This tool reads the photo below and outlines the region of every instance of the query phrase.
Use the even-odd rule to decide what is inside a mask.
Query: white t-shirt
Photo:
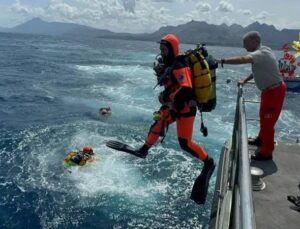
[[[276,58],[273,52],[270,48],[265,46],[261,46],[259,49],[249,54],[253,59],[252,67],[252,71],[254,79],[255,82],[258,88],[262,91],[272,86],[277,84],[282,81],[279,71]]]

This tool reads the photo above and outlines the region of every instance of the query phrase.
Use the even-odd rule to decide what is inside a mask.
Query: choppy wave
[[[114,214],[113,218],[106,218],[107,223],[136,227],[141,223],[140,227],[145,228],[150,227],[159,228],[170,225],[170,221],[173,217],[182,218],[182,212],[186,212],[192,206],[192,202],[181,207],[180,203],[189,199],[190,189],[193,181],[201,169],[201,165],[189,156],[174,149],[159,147],[144,161],[122,153],[114,151],[105,147],[105,141],[114,138],[114,133],[107,131],[105,123],[95,129],[95,122],[84,123],[80,122],[73,125],[69,125],[38,129],[31,129],[23,131],[18,137],[17,147],[10,153],[5,147],[0,153],[8,156],[7,164],[10,168],[4,176],[13,178],[9,181],[0,182],[2,191],[8,189],[16,190],[8,197],[2,197],[3,205],[11,205],[11,198],[15,199],[15,205],[24,208],[20,203],[24,205],[34,202],[33,209],[29,213],[41,220],[41,224],[46,228],[50,227],[73,226],[85,224],[90,219],[89,213],[92,207],[97,212],[104,208],[108,215]],[[71,169],[71,174],[62,167],[62,159],[68,150],[81,148],[86,143],[92,144],[97,158],[97,163],[81,168],[76,167]],[[177,228],[181,228],[190,224],[190,219],[175,223]],[[199,209],[195,208],[189,211],[189,216],[193,215],[197,221]],[[124,134],[124,138],[133,145],[139,146],[130,136]],[[119,131],[126,133],[129,127],[124,128],[119,127]],[[94,212],[94,220],[100,215]],[[73,218],[81,211],[80,217]],[[63,139],[58,145],[57,139]],[[11,216],[18,217],[18,213]],[[161,213],[165,218],[161,220]]]
[[[104,65],[75,65],[75,68],[81,71],[85,72],[94,76],[95,77],[97,77],[97,75],[101,77],[104,75],[110,75],[110,77],[114,77],[115,81],[119,79],[120,78],[122,78],[124,83],[131,85],[133,80],[134,81],[140,84],[148,84],[154,81],[154,76],[152,68],[148,67],[149,66],[133,65],[108,65],[102,64]]]

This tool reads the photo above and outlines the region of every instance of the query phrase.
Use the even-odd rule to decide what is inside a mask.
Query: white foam
[[[153,76],[153,71],[151,67],[149,67],[138,65],[75,65],[75,69],[82,71],[92,74],[100,74],[98,73],[105,74],[119,74],[119,75],[128,77],[129,76],[133,77],[137,76],[141,76],[147,74],[152,74]]]

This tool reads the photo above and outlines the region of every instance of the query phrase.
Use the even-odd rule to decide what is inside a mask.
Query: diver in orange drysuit
[[[191,199],[198,203],[203,204],[205,201],[207,189],[201,186],[208,186],[209,179],[215,167],[214,159],[210,158],[204,148],[195,143],[192,139],[193,130],[193,126],[197,110],[195,103],[193,103],[194,93],[192,86],[192,75],[191,70],[185,56],[179,54],[179,41],[177,37],[171,33],[161,38],[160,45],[160,50],[163,63],[165,67],[162,75],[154,68],[158,77],[158,81],[161,86],[164,86],[164,91],[160,93],[159,100],[162,105],[160,109],[155,116],[155,121],[151,127],[147,137],[143,146],[135,152],[139,153],[142,157],[146,157],[149,149],[156,143],[160,136],[163,136],[165,131],[169,124],[176,122],[177,134],[178,140],[181,148],[204,162],[204,167],[199,177],[197,178],[192,191]],[[159,78],[164,76],[164,79]]]

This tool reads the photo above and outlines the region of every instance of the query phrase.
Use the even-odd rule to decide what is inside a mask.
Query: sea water
[[[140,159],[130,155],[107,148],[104,143],[109,140],[122,140],[135,147],[141,146],[153,121],[153,112],[159,109],[160,105],[157,99],[160,88],[153,90],[156,80],[152,68],[155,57],[159,51],[158,43],[152,42],[112,40],[107,39],[81,40],[35,35],[10,34],[0,33],[0,212],[0,228],[202,228],[208,222],[216,178],[216,170],[211,179],[207,202],[204,206],[199,206],[189,199],[193,182],[199,174],[203,165],[200,161],[180,149],[177,141],[175,127],[171,126],[163,143],[152,148],[146,159]],[[217,107],[213,112],[204,114],[204,119],[209,133],[207,137],[203,137],[200,132],[200,119],[197,115],[194,130],[194,140],[203,146],[218,164],[221,149],[225,141],[231,137],[236,104],[237,82],[250,74],[250,65],[234,66],[226,65],[217,70]],[[300,120],[299,94],[288,93],[286,99],[283,111],[276,127],[276,140],[294,142],[299,138]],[[63,159],[69,151],[82,149],[85,144],[91,144],[97,157],[97,163],[80,168],[75,167],[68,171],[63,167]],[[246,54],[244,50],[236,48],[208,46],[208,51],[217,58]],[[258,100],[260,92],[254,86],[248,85],[244,90],[246,99]],[[248,118],[258,118],[258,104],[248,104],[246,108]],[[106,118],[98,116],[99,107],[111,106],[112,115]],[[250,121],[247,126],[249,135],[256,136],[258,128],[258,121]],[[183,50],[194,47],[191,45],[181,45]],[[281,53],[275,52],[279,58]]]

